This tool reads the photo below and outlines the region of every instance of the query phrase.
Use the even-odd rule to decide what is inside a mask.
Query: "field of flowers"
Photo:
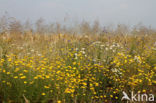
[[[24,34],[22,35],[0,35],[0,103],[121,103],[122,93],[124,91],[128,93],[131,91],[142,93],[152,93],[156,95],[156,35],[93,35],[86,36],[80,35],[64,34],[50,35]]]

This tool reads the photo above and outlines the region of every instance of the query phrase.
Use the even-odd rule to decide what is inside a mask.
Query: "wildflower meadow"
[[[136,93],[143,93],[152,94],[156,95],[156,35],[154,34],[148,35],[113,35],[109,34],[101,35],[85,35],[63,34],[59,34],[47,35],[27,33],[22,35],[18,34],[1,34],[0,37],[0,102],[3,103],[122,103],[121,100],[123,96],[123,90],[128,94],[132,91]],[[146,103],[145,101],[140,103]]]

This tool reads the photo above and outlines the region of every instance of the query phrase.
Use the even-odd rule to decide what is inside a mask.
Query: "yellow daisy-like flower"
[[[73,65],[76,65],[76,62],[73,62]]]
[[[19,76],[14,76],[14,79],[17,79],[18,77]]]
[[[118,97],[115,97],[115,99],[118,99]]]
[[[110,95],[111,98],[113,98],[113,95]]]
[[[44,88],[48,89],[50,87],[48,86],[44,86]]]
[[[43,96],[47,94],[43,93],[40,95],[44,95]]]
[[[27,78],[25,77],[27,76],[23,76],[19,78],[24,79]]]
[[[146,93],[144,92],[146,92],[145,88],[142,92]]]
[[[60,99],[59,101],[58,99],[57,103],[61,103]]]

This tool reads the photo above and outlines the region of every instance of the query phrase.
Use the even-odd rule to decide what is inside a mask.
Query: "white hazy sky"
[[[45,19],[46,21],[50,22],[59,21],[63,20],[64,17],[68,17],[71,20],[81,21],[82,20],[86,20],[91,22],[95,20],[99,20],[101,23],[106,24],[112,23],[115,24],[119,23],[132,25],[136,24],[140,22],[148,26],[150,25],[154,27],[156,27],[156,0],[0,0],[0,16],[4,15],[5,10],[6,11],[8,12],[10,16],[16,17],[18,19],[23,21],[29,19],[32,21],[34,21],[41,17]]]

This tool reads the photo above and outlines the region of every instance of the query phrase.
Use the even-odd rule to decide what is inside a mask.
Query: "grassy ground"
[[[107,102],[120,103],[122,96],[122,91],[128,93],[131,91],[142,93],[151,93],[156,94],[156,88],[155,90],[156,82],[156,35],[100,35],[88,36],[67,34],[47,35],[28,34],[20,35],[13,34],[11,35],[4,34],[0,36],[0,101],[4,103],[73,103],[109,103]]]

